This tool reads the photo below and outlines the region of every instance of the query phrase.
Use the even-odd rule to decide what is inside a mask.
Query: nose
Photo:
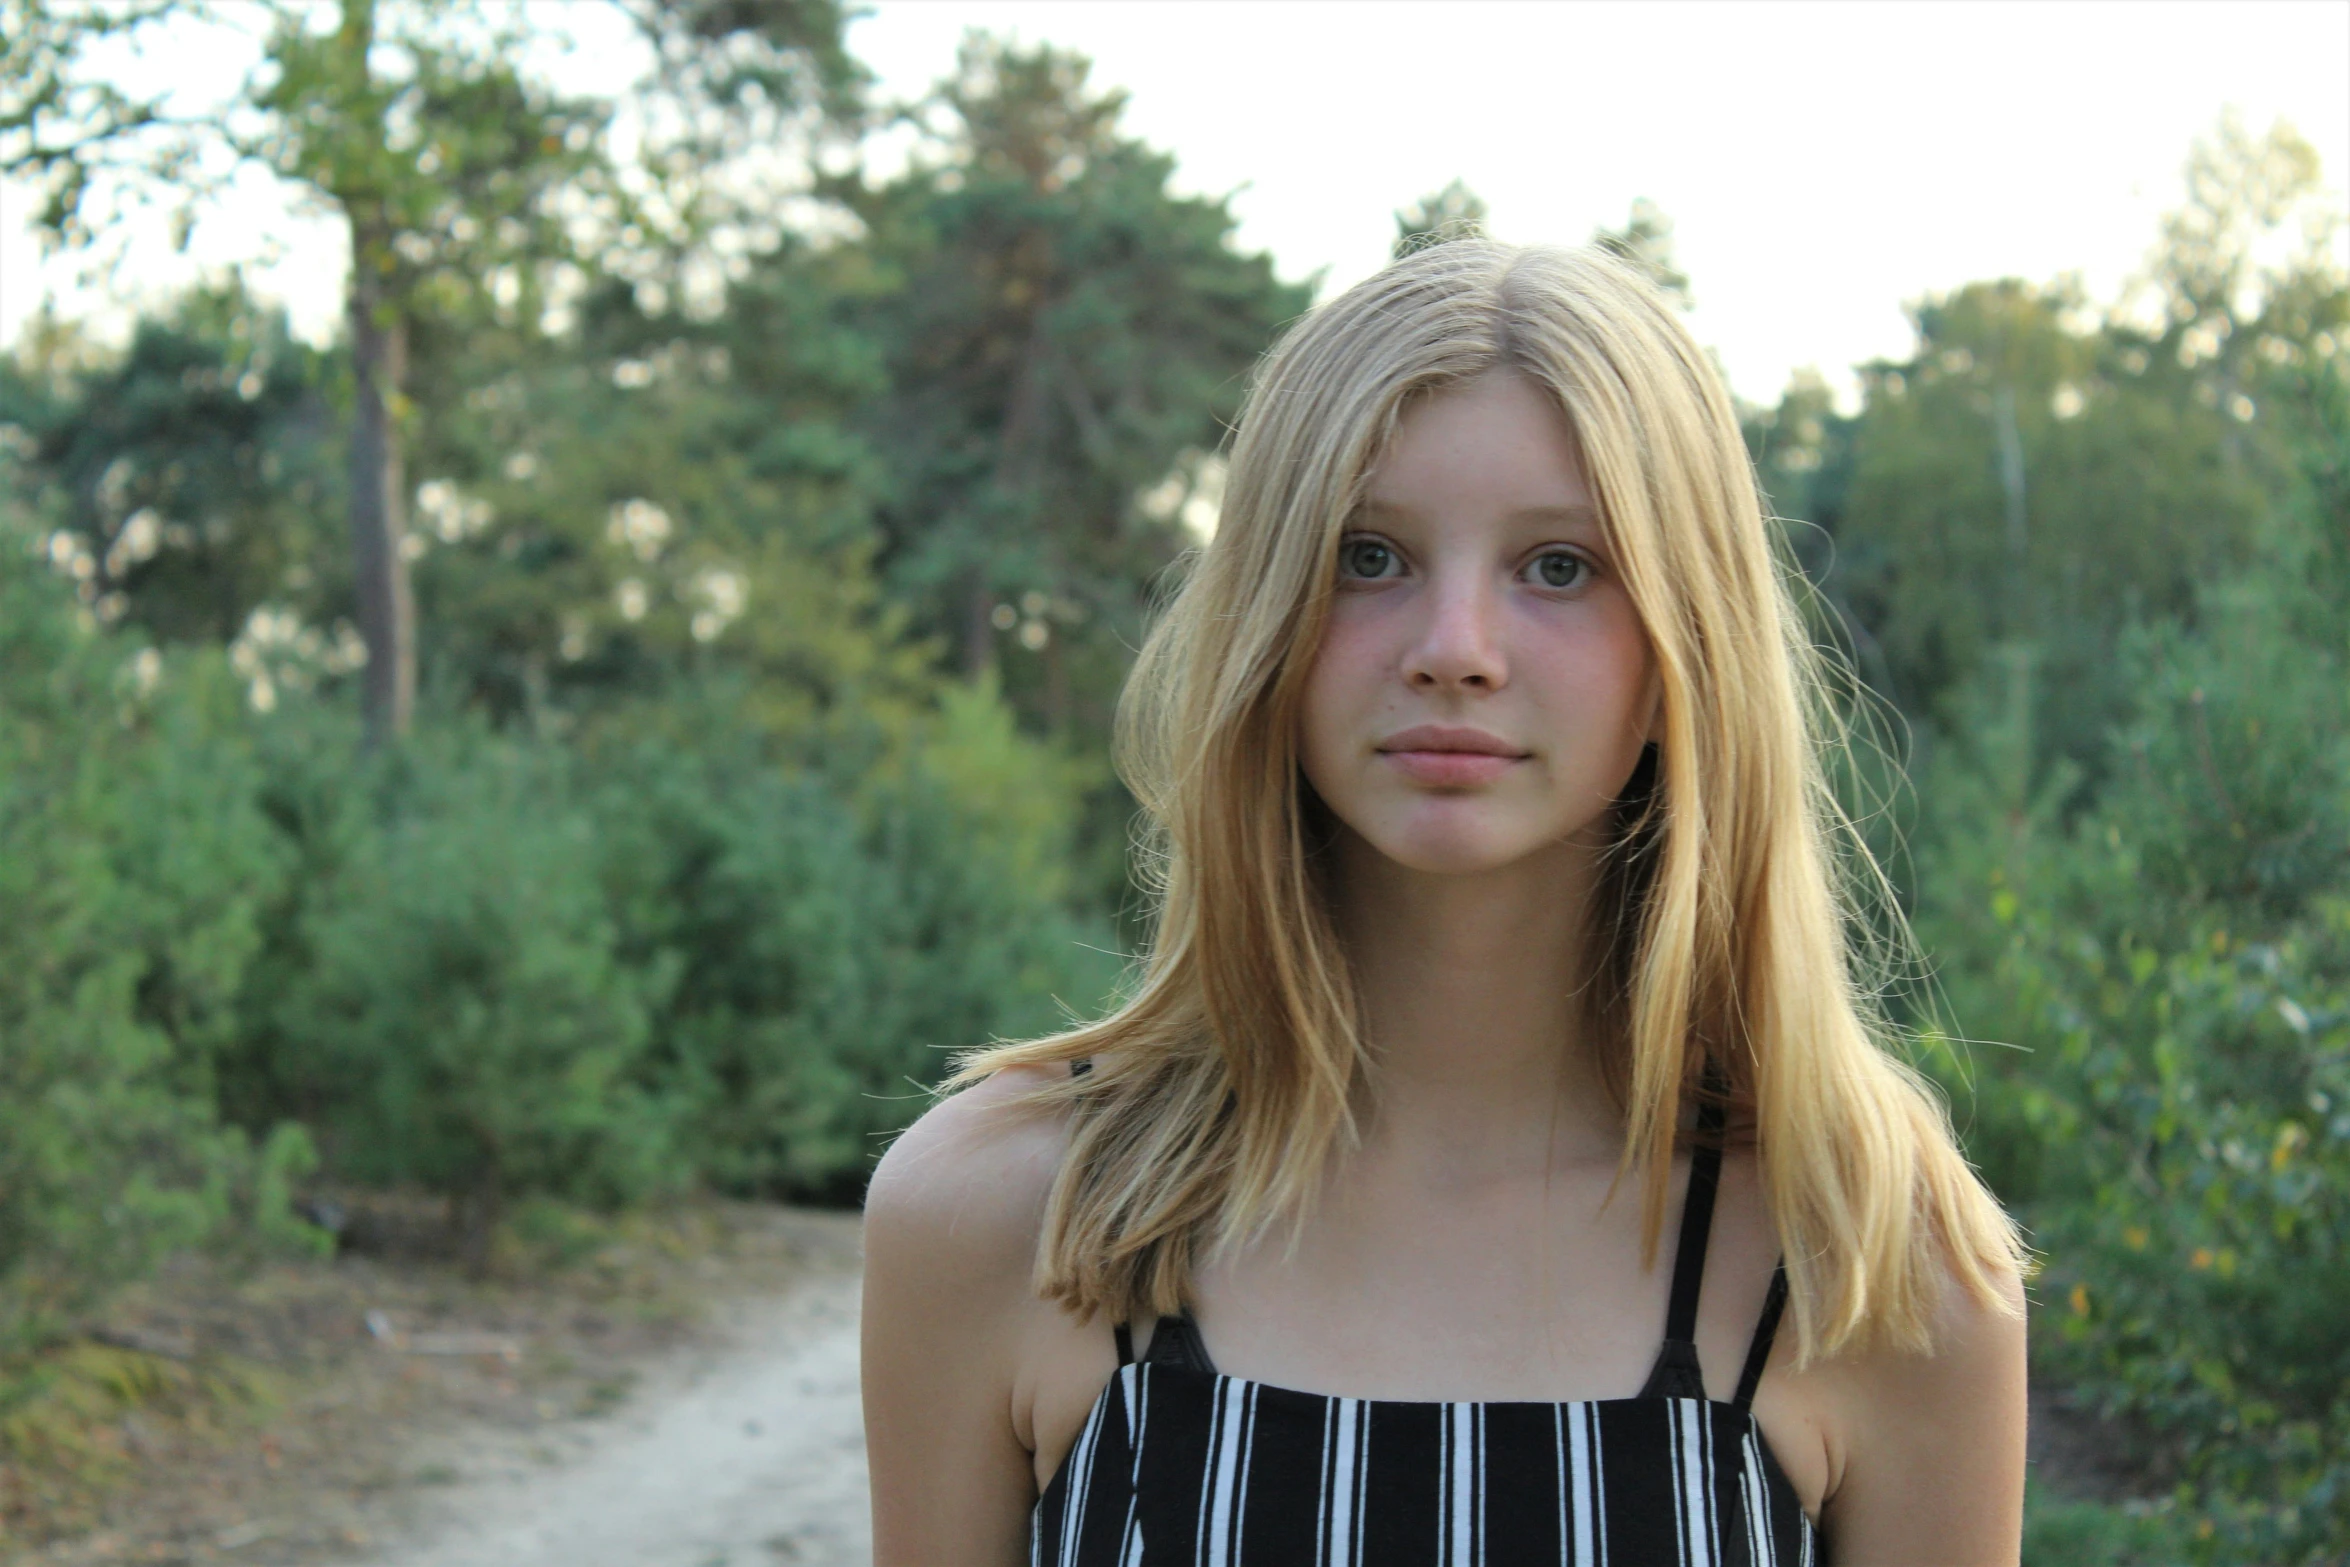
[[[1463,573],[1446,580],[1440,575],[1421,597],[1426,615],[1405,655],[1402,674],[1413,688],[1432,691],[1453,688],[1482,692],[1497,691],[1507,682],[1508,670],[1500,621],[1505,609],[1499,594],[1474,574]]]

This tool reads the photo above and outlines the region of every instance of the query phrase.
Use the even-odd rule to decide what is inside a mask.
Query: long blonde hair
[[[1076,1311],[1128,1319],[1179,1308],[1197,1262],[1306,1212],[1329,1159],[1352,1142],[1371,1071],[1349,970],[1321,882],[1315,810],[1297,761],[1301,693],[1328,615],[1340,538],[1401,412],[1416,396],[1507,366],[1556,398],[1571,426],[1609,543],[1653,649],[1662,691],[1662,737],[1617,812],[1617,845],[1589,924],[1601,958],[1591,1017],[1626,1128],[1621,1173],[1638,1176],[1646,1254],[1654,1257],[1683,1107],[1710,1092],[1752,1137],[1786,1263],[1800,1360],[1879,1340],[1923,1350],[1943,1278],[1994,1304],[2023,1261],[2014,1227],[1962,1158],[1933,1091],[1887,1049],[1895,1035],[1855,971],[1856,894],[1883,887],[1825,783],[1821,750],[1834,729],[1821,658],[1802,629],[1728,396],[1714,367],[1642,277],[1597,250],[1521,249],[1469,238],[1409,254],[1302,320],[1262,362],[1235,435],[1219,527],[1144,645],[1120,711],[1119,763],[1151,826],[1143,857],[1157,922],[1128,999],[1106,1018],[1052,1037],[978,1050],[961,1062],[950,1089],[1016,1065],[1057,1068],[1033,1098],[1069,1104],[1069,1148],[1050,1195],[1038,1259],[1039,1290]]]

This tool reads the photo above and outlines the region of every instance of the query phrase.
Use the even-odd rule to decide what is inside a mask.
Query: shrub
[[[171,658],[93,628],[65,584],[31,556],[21,527],[0,516],[0,1354],[52,1337],[108,1285],[141,1272],[166,1250],[216,1237],[241,1217],[272,1241],[302,1238],[282,1207],[285,1179],[308,1155],[298,1128],[267,1137],[261,1150],[217,1120],[211,1088],[213,1053],[230,1033],[243,970],[260,944],[258,915],[286,866],[252,799],[254,768],[232,684],[216,655]]]
[[[1102,936],[1063,907],[1068,836],[1078,808],[1071,771],[1013,732],[1008,712],[985,690],[951,692],[930,725],[899,741],[850,730],[826,770],[790,769],[767,759],[755,738],[713,719],[714,740],[693,751],[649,741],[602,758],[600,816],[609,882],[636,962],[674,964],[677,978],[657,1016],[653,1083],[685,1116],[685,1139],[709,1180],[731,1191],[847,1197],[860,1189],[881,1137],[914,1117],[954,1050],[1059,1025],[1059,1001],[1087,1007],[1106,995],[1117,973]]]
[[[351,764],[350,781],[373,811],[361,830],[325,832],[335,851],[304,898],[291,932],[301,957],[267,1010],[278,1059],[270,1076],[308,1104],[336,1172],[362,1181],[415,1183],[450,1196],[471,1258],[479,1263],[506,1202],[541,1193],[612,1206],[641,1197],[680,1178],[664,1108],[636,1081],[653,1008],[667,982],[663,969],[624,963],[597,876],[596,822],[576,799],[569,762],[558,750],[453,726],[420,732],[396,758]]]
[[[2130,643],[2135,714],[2112,739],[2106,786],[2092,801],[2068,802],[2063,774],[2032,795],[2021,788],[2020,739],[1987,722],[1971,755],[1948,754],[1923,791],[1933,813],[1921,849],[1920,933],[1939,960],[1954,1016],[1973,1031],[2024,1049],[1977,1049],[1970,1146],[1999,1190],[2023,1213],[2047,1259],[2034,1347],[2042,1370],[2138,1442],[2150,1481],[2174,1487],[2183,1536],[2211,1560],[2339,1561],[2350,1538],[2350,1190],[2350,702],[2338,636],[2283,573],[2237,582],[2207,597],[2203,626],[2144,631]],[[1963,1059],[1945,1039],[1944,1069],[1959,1083]]]

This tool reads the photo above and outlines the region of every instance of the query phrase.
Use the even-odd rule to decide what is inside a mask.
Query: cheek
[[[1354,790],[1366,740],[1377,723],[1399,655],[1391,625],[1373,612],[1377,606],[1343,596],[1332,608],[1307,678],[1297,737],[1297,760],[1317,792],[1334,807]]]
[[[1326,798],[1337,783],[1337,774],[1351,754],[1376,703],[1384,666],[1374,629],[1341,609],[1331,615],[1320,647],[1310,667],[1303,692],[1300,722],[1300,763],[1308,779]]]
[[[1644,633],[1627,608],[1622,614],[1554,631],[1540,657],[1551,673],[1546,702],[1560,727],[1572,737],[1568,748],[1610,771],[1627,758],[1634,763],[1648,737],[1654,702],[1655,664]]]

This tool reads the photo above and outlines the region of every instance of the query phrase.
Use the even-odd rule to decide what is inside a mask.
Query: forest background
[[[109,1292],[190,1247],[245,1256],[331,1247],[331,1193],[378,1187],[433,1193],[477,1266],[545,1205],[641,1206],[687,1190],[853,1203],[881,1139],[916,1112],[952,1050],[1100,1008],[1142,931],[1127,872],[1132,807],[1107,766],[1109,718],[1152,600],[1214,523],[1221,441],[1255,357],[1312,296],[1236,245],[1227,202],[1172,193],[1173,160],[1129,137],[1080,57],[979,38],[925,103],[879,103],[827,0],[621,0],[657,64],[638,105],[569,96],[521,68],[529,40],[485,12],[372,0],[280,10],[261,72],[221,117],[185,123],[92,67],[115,36],[199,7],[167,0],[97,9],[0,2],[0,162],[45,190],[58,244],[103,250],[129,201],[187,211],[224,161],[270,169],[349,226],[355,261],[348,331],[314,347],[231,273],[148,309],[119,348],[46,315],[0,361],[0,1431]],[[2350,298],[2313,149],[2227,119],[2198,147],[2134,300],[2106,308],[2063,281],[1988,280],[1917,302],[1910,356],[1863,367],[1855,411],[1803,376],[1746,428],[1817,629],[1857,670],[1849,788],[1928,955],[1891,993],[1978,1163],[2044,1254],[2032,1323],[2036,1376],[2108,1435],[2131,1500],[2032,1497],[2031,1560],[2341,1562],[2350,1551],[2350,670]],[[1682,292],[1661,212],[1595,235]],[[1481,209],[1460,185],[1397,214],[1398,243],[1428,242]],[[880,173],[862,149],[911,126],[916,154]]]

